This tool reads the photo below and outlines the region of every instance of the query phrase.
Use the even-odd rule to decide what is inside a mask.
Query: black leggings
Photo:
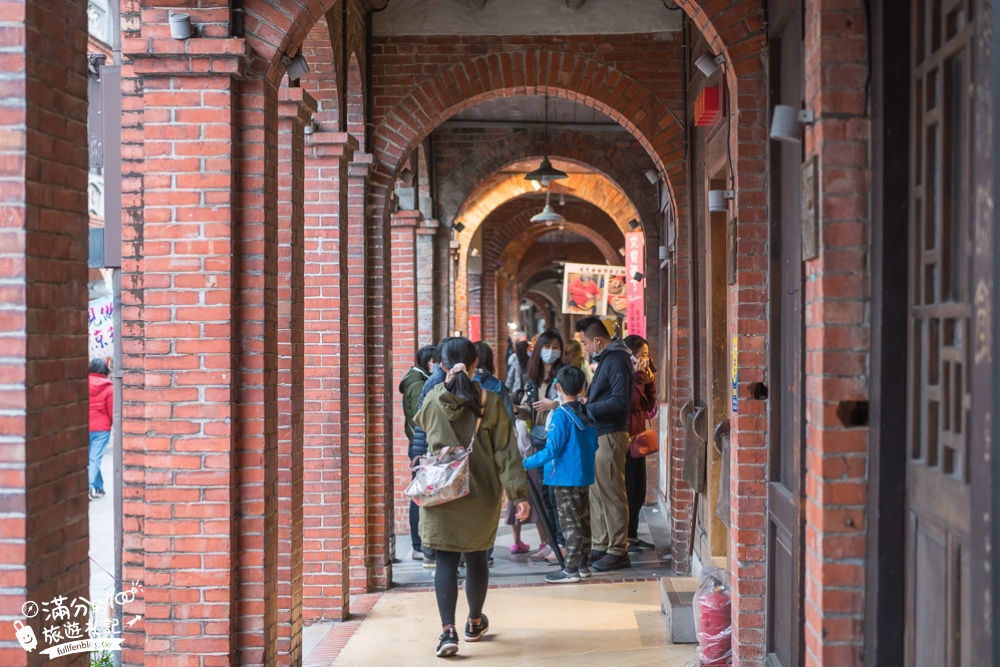
[[[458,568],[462,553],[448,551],[436,550],[435,592],[442,625],[455,625],[455,618],[458,594]],[[480,618],[489,585],[489,571],[486,550],[465,553],[466,569],[466,579],[465,588],[469,611],[469,618]]]
[[[637,539],[637,533],[641,510],[645,503],[647,487],[646,461],[645,457],[637,459],[626,453],[625,473],[627,497],[629,510],[629,514],[627,535],[628,539]]]

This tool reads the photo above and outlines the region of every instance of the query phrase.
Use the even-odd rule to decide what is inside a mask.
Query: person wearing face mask
[[[536,452],[545,447],[547,428],[552,411],[559,407],[559,395],[556,389],[555,377],[564,364],[562,359],[563,341],[561,335],[553,330],[546,330],[537,337],[526,371],[526,387],[524,396],[518,408],[518,416],[531,422],[532,441]],[[556,535],[546,537],[547,543],[529,558],[533,560],[557,563],[559,557],[552,551],[554,542],[561,549],[566,544],[558,522],[557,506],[552,488],[543,483],[541,488],[544,510]]]
[[[612,339],[604,323],[597,317],[586,317],[577,322],[575,329],[579,333],[585,348],[598,364],[587,395],[586,406],[596,425],[599,445],[595,465],[595,482],[591,489],[592,550],[591,555],[592,568],[601,572],[631,567],[627,547],[628,506],[625,478],[625,469],[629,440],[628,420],[632,394],[634,369],[631,350],[617,338]]]
[[[402,395],[402,405],[404,416],[404,429],[408,442],[407,458],[412,461],[418,455],[413,446],[415,424],[413,419],[419,408],[423,386],[431,375],[432,367],[438,363],[436,346],[430,345],[422,347],[417,353],[415,364],[403,378],[399,386],[399,390]],[[409,515],[410,529],[412,544],[411,559],[416,560],[424,560],[418,529],[419,507],[410,500]]]
[[[429,454],[436,455],[445,447],[473,445],[468,465],[470,489],[468,495],[436,506],[420,508],[419,529],[423,544],[436,552],[435,591],[443,630],[436,651],[438,657],[453,656],[459,651],[456,624],[459,561],[464,557],[466,564],[465,590],[470,613],[464,627],[465,642],[479,641],[487,632],[490,623],[483,611],[489,582],[488,551],[495,541],[500,515],[501,491],[505,492],[522,520],[529,515],[529,487],[516,442],[514,426],[498,395],[487,391],[473,381],[478,358],[474,343],[458,336],[441,345],[441,368],[446,371],[445,381],[429,391],[413,421],[425,432]]]

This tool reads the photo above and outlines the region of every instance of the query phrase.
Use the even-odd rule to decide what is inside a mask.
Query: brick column
[[[264,410],[249,418],[246,405],[238,415],[233,398],[251,398],[238,390],[246,380],[234,342],[252,331],[234,325],[234,311],[249,301],[237,302],[238,254],[250,248],[249,235],[263,234],[273,217],[250,218],[235,199],[241,188],[237,171],[236,102],[246,45],[243,40],[209,37],[181,42],[166,38],[167,10],[150,10],[143,15],[142,36],[122,39],[142,101],[131,97],[126,112],[142,108],[141,127],[130,127],[127,137],[133,143],[141,135],[144,172],[130,176],[144,179],[139,191],[129,184],[124,202],[135,225],[126,243],[141,248],[123,276],[129,304],[123,311],[123,333],[133,339],[126,363],[126,384],[143,386],[141,406],[126,405],[123,521],[125,528],[124,578],[144,580],[144,605],[135,610],[151,621],[126,632],[128,650],[123,655],[123,664],[176,663],[191,665],[236,664],[238,596],[248,595],[246,573],[238,569],[236,536],[242,531],[236,485],[246,480],[238,466],[253,457],[235,455],[251,443],[264,447]],[[262,304],[251,315],[258,321],[257,337],[264,338],[266,285],[245,280],[249,298]],[[260,661],[264,609],[256,608],[258,622],[245,627],[256,632],[256,660]],[[252,247],[257,255],[267,256],[264,239]],[[255,372],[261,375],[270,362],[261,358]],[[235,234],[244,235],[248,244],[237,248]],[[263,209],[265,197],[245,202]],[[249,429],[248,438],[236,442],[241,428]],[[261,535],[249,548],[259,551],[263,542]],[[247,556],[247,564],[259,559],[255,551]],[[256,485],[262,489],[263,475],[257,472]],[[261,177],[259,195],[268,187]]]
[[[392,313],[394,370],[393,387],[398,387],[399,383],[413,365],[416,350],[421,343],[417,336],[417,321],[418,305],[416,277],[419,273],[417,258],[421,256],[418,239],[422,216],[419,211],[400,211],[392,215],[391,241]],[[410,479],[409,459],[407,455],[408,443],[405,433],[403,410],[394,410],[393,436],[394,468],[394,523],[396,532],[409,533],[409,501],[403,492]],[[397,401],[401,400],[401,395],[396,392]]]
[[[351,367],[348,385],[347,400],[349,407],[349,522],[350,548],[349,565],[350,591],[353,595],[369,591],[367,549],[368,543],[367,518],[369,473],[366,442],[371,401],[370,386],[377,380],[372,365],[374,359],[373,351],[382,338],[375,325],[366,315],[373,306],[376,298],[369,287],[383,281],[386,276],[369,265],[368,259],[373,250],[366,228],[367,181],[370,169],[371,155],[358,152],[354,154],[348,173],[348,204],[347,229],[349,252],[346,275],[349,306],[344,317],[348,350],[347,364]]]
[[[434,260],[434,245],[439,223],[435,220],[424,220],[416,230],[416,294],[417,298],[416,311],[416,337],[417,347],[435,343],[435,313],[438,308],[437,302],[441,299],[440,293],[435,290],[435,276],[436,264]]]
[[[278,263],[277,248],[277,89],[271,81],[255,78],[239,81],[237,101],[235,160],[237,175],[236,225],[234,262],[236,287],[233,321],[236,328],[234,359],[238,365],[234,377],[238,382],[236,394],[236,477],[239,519],[236,567],[239,601],[237,608],[237,653],[239,665],[273,664],[277,647],[278,557],[277,353],[278,349],[277,312]]]
[[[347,276],[345,269],[349,250],[346,225],[348,164],[358,143],[345,133],[317,132],[306,142],[304,213],[304,348],[305,370],[304,386],[303,501],[303,616],[305,621],[342,620],[349,615],[348,572],[348,436],[349,404],[344,398],[351,366],[347,351],[346,315],[348,311]]]
[[[844,423],[836,416],[842,402],[869,401],[870,290],[869,255],[870,122],[865,105],[866,64],[867,60],[863,8],[843,8],[825,0],[806,3],[805,16],[806,108],[813,111],[817,120],[805,134],[806,156],[817,156],[819,185],[818,256],[805,262],[805,476],[804,549],[805,573],[805,666],[848,667],[864,662],[865,580],[868,494],[867,488],[869,433],[867,425]]]
[[[277,660],[279,665],[300,664],[302,657],[303,469],[303,416],[304,342],[303,338],[304,228],[304,126],[316,110],[316,101],[301,88],[284,88],[279,91],[278,286],[278,500],[279,504],[278,547],[278,642]]]
[[[5,628],[0,639],[0,664],[14,666],[45,664],[42,615],[29,621],[22,614],[22,604],[31,599],[40,605],[58,596],[89,598],[87,468],[88,435],[87,212],[87,23],[84,4],[65,0],[26,0],[8,5],[2,12],[4,27],[0,42],[5,52],[0,68],[5,110],[0,121],[0,293],[0,488],[4,515],[0,523],[0,559],[4,590],[0,600],[0,612]],[[19,620],[34,629],[39,648],[27,654],[14,639],[12,621]],[[61,659],[73,667],[90,664],[86,654]]]

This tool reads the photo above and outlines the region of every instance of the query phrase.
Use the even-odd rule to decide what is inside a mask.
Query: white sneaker
[[[411,551],[411,560],[421,561],[425,558],[421,550],[415,549]]]
[[[533,561],[542,561],[546,560],[549,556],[553,554],[552,548],[547,544],[535,553],[528,557]]]

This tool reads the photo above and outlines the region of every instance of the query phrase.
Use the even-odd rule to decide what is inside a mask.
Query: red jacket
[[[110,431],[113,423],[113,387],[112,380],[108,377],[100,374],[89,373],[89,431]]]
[[[655,376],[648,369],[642,372],[636,372],[633,381],[633,391],[631,399],[629,414],[629,436],[634,436],[646,430],[646,419],[656,415],[657,406]]]

